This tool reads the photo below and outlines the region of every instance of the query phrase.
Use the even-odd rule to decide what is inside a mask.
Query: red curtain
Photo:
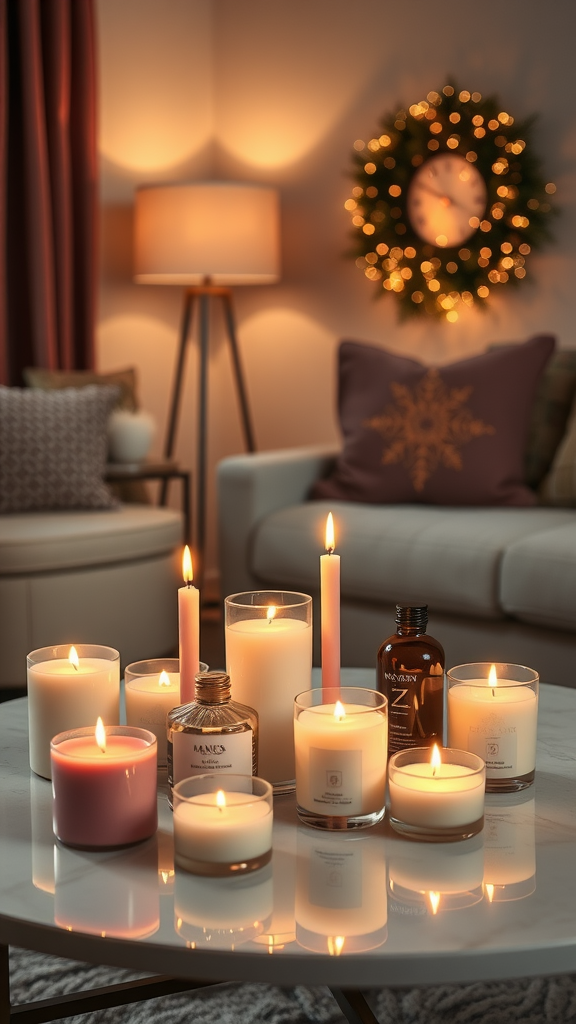
[[[54,369],[80,369],[93,367],[96,281],[96,234],[97,196],[95,42],[93,0],[0,0],[0,384],[22,384],[21,371],[26,365]]]

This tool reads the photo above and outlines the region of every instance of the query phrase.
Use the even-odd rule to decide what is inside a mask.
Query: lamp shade
[[[228,285],[273,283],[279,279],[279,208],[277,191],[273,188],[241,183],[219,182],[196,182],[142,187],[136,190],[135,213],[135,279],[138,283],[200,285],[208,278],[213,284]]]

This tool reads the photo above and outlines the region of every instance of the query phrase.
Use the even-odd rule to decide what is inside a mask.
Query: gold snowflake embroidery
[[[474,417],[466,404],[473,391],[471,385],[449,390],[442,380],[437,369],[430,369],[413,390],[396,382],[390,385],[396,404],[387,407],[382,414],[365,421],[364,425],[379,432],[386,442],[381,459],[383,465],[403,463],[409,471],[415,491],[421,492],[426,482],[439,465],[458,471],[462,469],[461,447],[474,438],[495,434],[495,428]]]

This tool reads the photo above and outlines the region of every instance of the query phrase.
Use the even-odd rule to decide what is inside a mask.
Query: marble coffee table
[[[246,879],[207,880],[172,871],[171,814],[160,786],[158,835],[148,842],[121,852],[83,853],[57,846],[51,832],[51,784],[31,775],[28,765],[26,700],[0,704],[0,936],[3,977],[6,981],[8,943],[76,959],[170,976],[148,981],[141,995],[123,988],[75,999],[74,1013],[223,981],[259,981],[282,985],[328,984],[350,1020],[374,1020],[360,992],[361,988],[467,982],[576,971],[576,690],[543,685],[541,691],[536,785],[523,794],[488,796],[484,833],[462,844],[421,844],[404,841],[386,823],[352,837],[320,833],[299,825],[291,795],[275,799],[274,852],[272,864]],[[52,1020],[62,1015],[64,996],[57,1003],[50,1001],[29,1020]],[[343,681],[373,686],[372,672],[355,670]],[[4,994],[0,1020],[9,1020],[9,1003]]]

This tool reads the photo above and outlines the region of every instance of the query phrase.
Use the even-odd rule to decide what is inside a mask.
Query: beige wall
[[[279,286],[235,289],[239,333],[260,449],[334,440],[338,435],[334,413],[336,345],[342,335],[372,341],[432,362],[446,362],[483,349],[491,340],[521,338],[539,329],[557,332],[562,346],[576,346],[572,297],[575,275],[576,124],[573,113],[573,1],[557,0],[546,8],[537,0],[447,0],[435,7],[418,0],[135,0],[98,0],[102,225],[102,263],[98,353],[102,369],[134,364],[139,368],[142,404],[156,416],[162,433],[165,425],[181,301],[179,288],[134,286],[131,281],[131,222],[133,187],[142,182],[212,177],[265,182],[280,187],[283,221],[283,276]],[[557,242],[529,264],[534,285],[496,295],[488,315],[471,312],[454,325],[420,322],[398,325],[392,297],[373,302],[373,288],[351,261],[343,259],[350,221],[342,206],[350,190],[346,175],[353,140],[372,136],[382,114],[393,106],[415,101],[443,84],[448,73],[468,89],[497,93],[516,118],[540,112],[537,141],[549,177],[556,182],[563,215],[556,222]],[[210,461],[243,448],[227,353],[218,320],[214,324],[210,386]],[[178,449],[182,463],[194,465],[196,347],[190,345]],[[209,566],[217,566],[214,533],[210,533]]]

